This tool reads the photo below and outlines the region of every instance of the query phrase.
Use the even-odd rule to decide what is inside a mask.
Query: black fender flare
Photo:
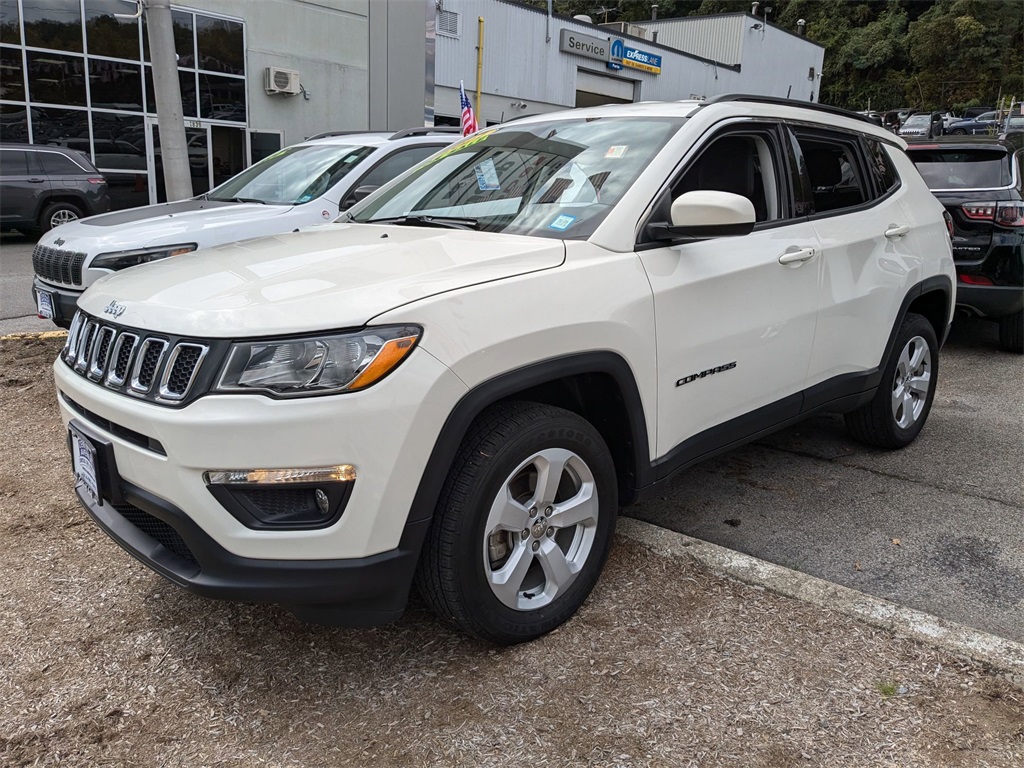
[[[572,376],[591,373],[607,374],[617,383],[626,404],[627,417],[634,447],[637,487],[642,487],[650,482],[650,461],[647,429],[643,405],[632,369],[623,357],[611,351],[593,351],[540,361],[499,375],[477,385],[462,397],[449,414],[437,438],[420,480],[407,520],[409,525],[431,519],[450,467],[458,449],[473,420],[488,406],[524,390]]]

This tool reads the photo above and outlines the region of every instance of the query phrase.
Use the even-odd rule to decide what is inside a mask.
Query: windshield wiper
[[[231,202],[240,203],[249,203],[266,204],[266,201],[254,198],[234,197],[227,198],[215,197],[212,196],[206,192],[205,199],[216,201]]]
[[[408,215],[398,217],[370,219],[364,223],[405,225],[470,230],[478,229],[479,223],[476,219],[468,218],[416,215]]]

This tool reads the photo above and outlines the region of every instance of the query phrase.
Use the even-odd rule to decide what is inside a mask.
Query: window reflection
[[[0,0],[0,42],[17,44],[21,44],[20,20],[17,0]]]
[[[25,94],[23,75],[22,53],[20,49],[0,47],[0,97],[6,100],[25,101]]]
[[[91,103],[93,107],[141,112],[143,108],[141,66],[137,64],[94,59],[89,58],[90,91]]]
[[[23,6],[26,44],[30,46],[77,52],[82,52],[82,27],[81,6],[79,0],[32,0]]]
[[[191,13],[179,11],[172,11],[172,19],[173,35],[179,67],[195,67],[195,60],[193,30],[193,18]],[[144,60],[149,63],[151,59],[149,47],[148,29],[145,19],[143,19],[142,31],[143,39]]]
[[[94,164],[102,171],[108,182],[108,189],[113,209],[120,209],[148,204],[149,200],[143,117],[94,112],[92,116],[94,159]]]
[[[25,143],[29,142],[28,111],[24,105],[0,105],[0,141]],[[32,112],[37,113],[37,109]]]
[[[196,19],[199,59],[198,68],[210,71],[244,75],[244,54],[243,29],[242,23],[198,15]]]
[[[79,56],[72,56],[43,52],[27,51],[27,61],[29,77],[30,97],[31,101],[80,106],[86,106],[86,96],[83,58]]]
[[[116,18],[114,14],[131,14],[131,6],[118,0],[85,0],[85,10],[88,48],[90,54],[120,58],[139,60],[139,24],[137,19]]]
[[[62,145],[88,153],[88,113],[83,110],[73,110],[53,108],[32,108],[33,128],[33,143]]]
[[[201,117],[211,119],[245,122],[246,117],[245,90],[245,80],[238,78],[233,78],[199,73]]]
[[[196,90],[195,71],[179,71],[179,85],[182,102],[183,117],[198,117],[196,97]],[[157,109],[152,72],[152,67],[147,65],[145,69],[146,103],[146,111],[150,114],[157,114]]]

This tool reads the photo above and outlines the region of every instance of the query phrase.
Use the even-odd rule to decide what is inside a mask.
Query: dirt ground
[[[620,536],[599,586],[577,617],[562,629],[529,645],[501,650],[466,639],[439,624],[416,602],[398,624],[365,631],[303,625],[279,608],[210,602],[175,588],[128,557],[91,522],[74,497],[64,434],[59,422],[49,367],[63,340],[0,340],[0,601],[0,764],[14,766],[545,766],[741,766],[755,768],[798,766],[1024,766],[1024,692],[990,670],[849,619],[717,576],[689,562],[663,558]]]

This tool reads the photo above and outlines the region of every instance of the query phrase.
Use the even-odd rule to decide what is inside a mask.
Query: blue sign
[[[609,66],[620,63],[623,58],[625,47],[623,41],[620,39],[613,39],[610,51],[610,62]],[[616,67],[621,69],[621,66]]]
[[[621,40],[615,39],[612,44],[611,52],[613,60],[617,53],[621,53],[621,63],[611,60],[607,65],[609,69],[622,70],[624,66],[642,70],[654,74],[661,74],[662,56],[658,54],[627,46]]]

